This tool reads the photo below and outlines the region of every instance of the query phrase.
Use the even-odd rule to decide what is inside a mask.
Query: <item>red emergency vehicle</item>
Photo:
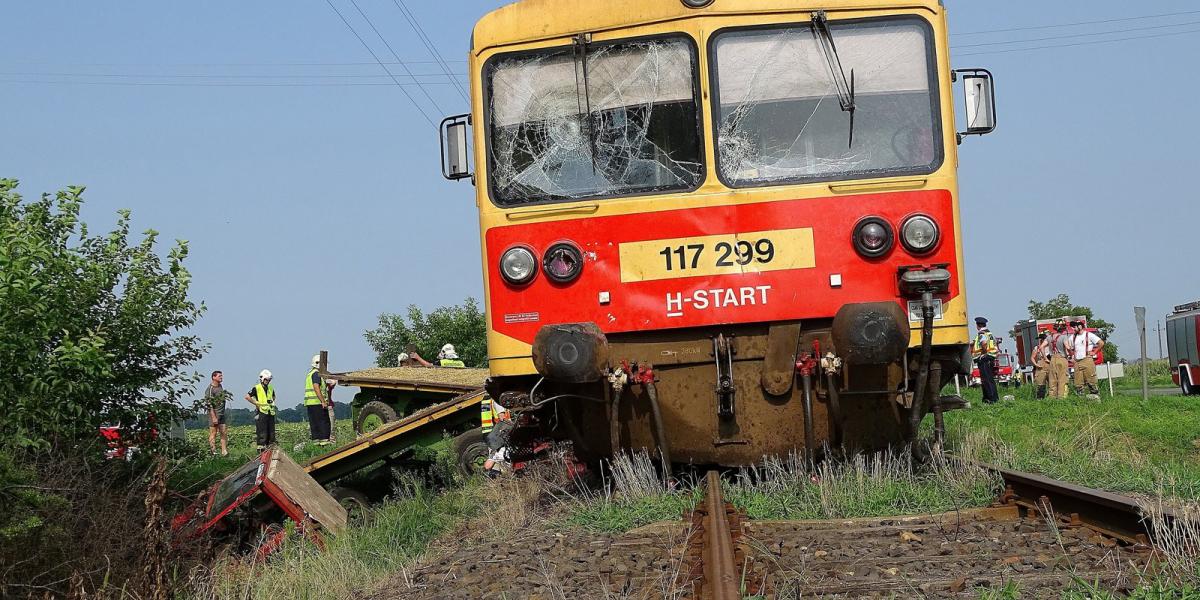
[[[1168,352],[1170,364],[1174,366],[1172,377],[1174,383],[1180,387],[1184,395],[1200,394],[1200,349],[1197,344],[1200,337],[1200,300],[1175,307],[1173,313],[1166,317],[1166,331]]]
[[[1011,385],[1017,387],[1021,385],[1020,367],[1013,355],[1007,352],[1003,352],[997,356],[995,380],[997,384],[1006,386]],[[977,365],[972,369],[971,375],[970,386],[979,386],[981,382],[979,369]]]

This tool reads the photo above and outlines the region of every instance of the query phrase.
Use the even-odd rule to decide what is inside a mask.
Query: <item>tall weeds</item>
[[[822,519],[930,513],[990,504],[1000,489],[1000,479],[983,469],[935,453],[929,461],[915,461],[909,450],[890,450],[877,453],[854,455],[838,461],[827,461],[814,465],[795,452],[785,458],[768,458],[761,466],[743,468],[727,492],[728,499],[754,519]]]

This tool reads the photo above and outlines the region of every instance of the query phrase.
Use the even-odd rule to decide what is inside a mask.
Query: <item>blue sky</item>
[[[374,357],[361,335],[382,311],[398,312],[411,303],[430,308],[482,294],[477,226],[471,185],[440,179],[435,131],[324,1],[83,3],[48,1],[3,3],[0,17],[8,26],[0,41],[0,176],[19,178],[26,197],[74,183],[88,186],[86,218],[94,232],[110,225],[118,208],[132,208],[136,226],[190,241],[194,295],[209,307],[197,331],[213,348],[198,370],[223,369],[230,388],[249,388],[262,367],[274,371],[285,405],[302,400],[302,379],[312,353],[328,348],[334,370],[368,366]],[[996,75],[1000,125],[994,135],[966,140],[961,151],[961,191],[970,313],[989,316],[999,332],[1024,315],[1026,301],[1066,292],[1118,326],[1115,338],[1128,358],[1136,353],[1132,307],[1141,303],[1158,319],[1175,304],[1200,298],[1187,261],[1200,211],[1191,179],[1200,169],[1199,122],[1191,117],[1197,91],[1194,60],[1200,53],[1200,11],[1190,2],[1123,3],[1103,1],[985,3],[949,0],[955,67],[987,67]],[[432,120],[467,107],[393,0],[356,0],[372,23],[425,87],[405,87]],[[470,29],[477,18],[502,2],[427,3],[404,2],[455,74],[463,77]],[[383,60],[394,59],[349,0],[330,0]],[[1163,14],[1192,13],[1059,28],[1030,27]],[[1055,38],[1014,45],[966,46],[1027,38]],[[1018,52],[995,52],[1040,44],[1060,47]],[[1092,41],[1160,35],[1099,45]],[[1022,27],[986,35],[971,32]]]

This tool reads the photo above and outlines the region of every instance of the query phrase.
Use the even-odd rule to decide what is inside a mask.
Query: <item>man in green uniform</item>
[[[444,367],[461,368],[465,368],[465,363],[459,358],[453,345],[448,343],[442,347],[438,356],[439,362],[439,366]]]
[[[271,383],[272,375],[269,370],[263,369],[259,375],[259,382],[251,389],[244,398],[256,408],[255,419],[257,448],[261,451],[267,447],[276,443],[276,434],[275,421],[277,412],[275,391]]]
[[[319,445],[328,445],[331,429],[329,403],[327,399],[325,382],[320,375],[319,370],[320,356],[313,356],[312,366],[305,379],[305,391],[304,402],[310,427],[310,438]]]
[[[997,402],[999,398],[995,382],[996,362],[998,354],[998,348],[994,338],[987,326],[987,319],[978,316],[975,320],[978,330],[977,336],[972,340],[970,348],[973,357],[978,366],[984,403],[989,404]]]

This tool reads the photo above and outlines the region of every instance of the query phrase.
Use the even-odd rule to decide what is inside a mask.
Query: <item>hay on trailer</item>
[[[489,374],[488,369],[480,368],[403,367],[378,367],[343,373],[331,373],[327,377],[338,381],[339,385],[366,387],[381,386],[448,387],[458,388],[465,391],[482,387]]]

